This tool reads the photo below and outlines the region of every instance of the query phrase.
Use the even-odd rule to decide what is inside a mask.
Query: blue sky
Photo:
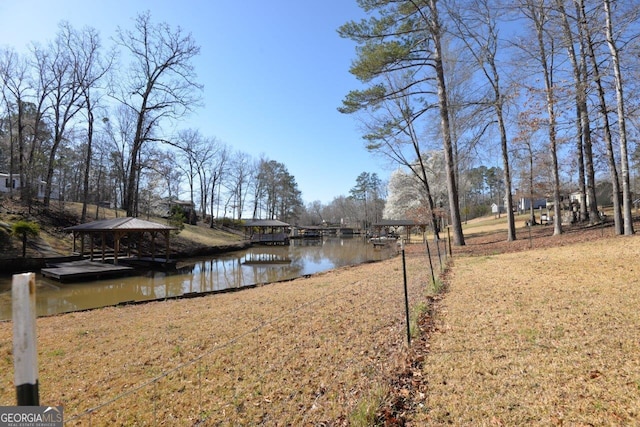
[[[326,204],[339,195],[347,195],[361,172],[377,173],[380,178],[386,179],[394,165],[365,151],[356,117],[341,115],[336,109],[348,91],[360,87],[359,82],[347,71],[355,55],[355,44],[338,36],[336,29],[347,21],[364,17],[355,0],[327,0],[317,1],[293,0],[186,0],[182,2],[161,0],[118,0],[112,1],[62,0],[55,1],[31,0],[0,0],[0,45],[24,50],[31,41],[45,43],[54,37],[60,20],[67,20],[75,27],[91,26],[99,30],[106,46],[117,27],[130,28],[137,13],[150,10],[153,22],[163,21],[190,32],[201,47],[201,54],[195,62],[200,83],[204,84],[204,108],[186,119],[180,128],[198,128],[203,135],[214,137],[257,158],[261,156],[283,163],[295,178],[306,202],[319,200]]]

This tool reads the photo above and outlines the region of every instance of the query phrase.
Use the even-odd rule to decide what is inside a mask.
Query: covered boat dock
[[[422,223],[409,219],[402,219],[400,220],[382,220],[379,222],[372,225],[377,235],[377,239],[393,237],[391,238],[396,238],[400,237],[399,231],[400,227],[404,229],[406,242],[411,242],[411,233],[414,228],[419,228],[422,233],[424,233],[429,225],[424,223]]]
[[[245,236],[249,239],[251,243],[271,245],[285,245],[289,244],[289,224],[278,220],[252,220],[247,222],[244,224],[245,230]]]
[[[73,253],[79,253],[82,257],[86,256],[85,236],[89,237],[88,257],[92,262],[96,254],[96,241],[98,237],[100,242],[98,253],[102,263],[106,262],[108,256],[113,258],[113,264],[118,266],[119,258],[125,256],[131,259],[132,247],[135,246],[136,252],[136,260],[151,263],[170,263],[170,232],[177,229],[171,226],[130,217],[119,218],[95,221],[66,228],[64,229],[73,233]],[[142,238],[145,232],[151,236],[151,244],[150,253],[145,256],[142,252]],[[156,248],[156,238],[159,234],[163,236],[165,247],[164,254]],[[126,235],[127,239],[126,252],[122,251],[121,241]],[[107,239],[112,246],[112,249],[107,250]],[[77,243],[80,238],[80,248],[78,252]]]
[[[80,261],[60,263],[41,269],[43,276],[52,278],[62,281],[106,277],[127,274],[133,271],[133,267],[119,265],[119,261],[125,264],[140,265],[166,265],[175,263],[170,257],[170,234],[174,227],[130,217],[95,221],[70,227],[63,230],[73,232],[73,252],[78,254],[84,259]],[[142,238],[144,233],[149,233],[151,237],[151,250],[149,256],[143,256],[142,249]],[[158,234],[163,234],[165,246],[164,254],[157,252],[155,240]],[[127,237],[126,253],[122,251],[121,239]],[[135,241],[136,257],[131,256]],[[85,241],[87,235],[89,242],[88,253]],[[96,252],[96,240],[100,241]],[[78,251],[77,242],[79,238],[80,246]],[[93,261],[99,256],[100,262]]]

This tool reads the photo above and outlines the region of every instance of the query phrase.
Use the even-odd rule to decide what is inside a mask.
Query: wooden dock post
[[[12,310],[13,332],[14,375],[17,397],[17,406],[39,406],[38,373],[36,339],[36,300],[35,296],[36,286],[34,273],[12,275]]]

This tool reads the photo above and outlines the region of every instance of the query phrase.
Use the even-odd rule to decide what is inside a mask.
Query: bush
[[[186,216],[184,210],[181,206],[177,205],[172,205],[171,207],[170,214],[168,219],[170,224],[175,227],[180,231],[184,229],[184,224],[186,220]]]

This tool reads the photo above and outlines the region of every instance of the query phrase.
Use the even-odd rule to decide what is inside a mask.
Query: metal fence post
[[[406,264],[405,257],[404,240],[401,240],[401,248],[402,256],[403,272],[404,288],[405,306],[406,322],[407,338],[409,347],[411,343],[410,322],[409,309],[408,292],[407,283]]]

